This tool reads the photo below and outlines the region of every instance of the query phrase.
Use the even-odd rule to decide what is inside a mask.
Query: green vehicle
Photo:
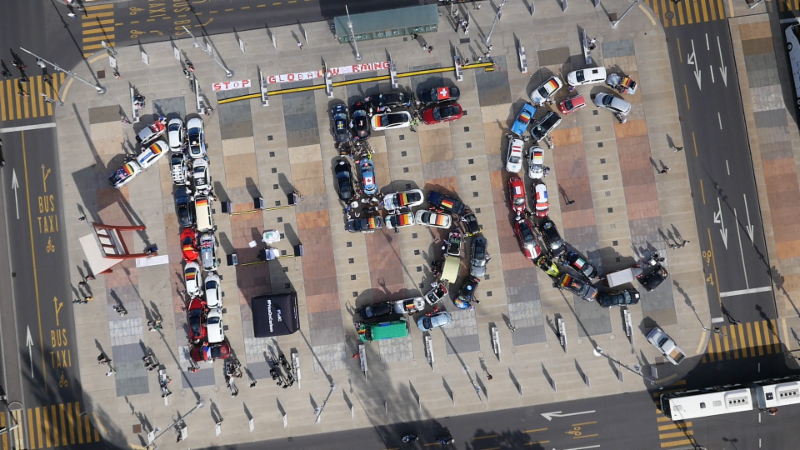
[[[380,340],[406,337],[408,334],[408,329],[406,321],[403,319],[371,324],[361,324],[358,329],[358,333],[361,341],[368,342],[376,340]]]

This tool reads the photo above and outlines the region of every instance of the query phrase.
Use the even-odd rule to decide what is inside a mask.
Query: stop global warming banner
[[[383,62],[359,64],[328,69],[328,72],[333,76],[381,70],[388,70],[390,66],[389,62]],[[300,73],[294,73],[278,75],[272,75],[267,77],[267,83],[272,84],[310,80],[324,77],[324,70],[313,71]]]

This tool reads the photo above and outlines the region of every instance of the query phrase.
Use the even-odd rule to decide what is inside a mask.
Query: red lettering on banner
[[[267,79],[267,83],[273,84],[278,82],[275,76],[268,76]]]
[[[248,87],[248,89],[251,85],[251,81],[248,79],[249,80],[244,80],[242,83],[242,87]]]
[[[221,85],[218,83],[214,83],[212,86],[212,90],[215,91],[217,91],[221,90]]]

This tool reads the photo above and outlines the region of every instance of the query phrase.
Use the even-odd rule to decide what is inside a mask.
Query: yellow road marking
[[[763,326],[764,328],[765,346],[765,350],[768,354],[772,354],[772,331],[770,327],[770,323],[767,321],[765,321]]]
[[[670,442],[662,442],[661,444],[661,448],[668,448],[692,444],[692,441],[689,439],[684,439],[682,440]]]
[[[267,6],[264,4],[259,4],[261,5],[257,5],[257,8],[261,8]]]
[[[709,4],[709,8],[711,11],[712,20],[717,20],[717,11],[714,3],[713,0],[709,0],[708,2]]]
[[[679,38],[676,38],[678,50],[679,58],[680,62],[682,63],[682,55],[681,51],[680,42]]]
[[[784,338],[784,342],[787,343],[787,348],[789,347],[788,345],[789,339],[788,334],[788,330],[786,326],[786,321],[785,317],[783,318],[782,319],[782,326]]]
[[[673,2],[677,11],[679,16],[678,21],[680,25],[684,25],[684,18],[683,9],[682,4],[683,6],[684,2],[677,3]]]
[[[728,339],[730,333],[726,333],[726,335],[723,335],[722,340],[725,351],[726,358],[730,358],[730,347]]]
[[[44,447],[44,443],[43,439],[42,428],[41,411],[39,407],[35,408],[36,418],[36,427],[38,431],[38,437],[39,447],[42,448]]]
[[[70,439],[70,445],[75,445],[75,433],[74,424],[75,426],[73,415],[73,411],[68,402],[66,409],[67,414],[68,424]]]
[[[106,32],[107,31],[102,28],[98,28],[94,29],[83,30],[81,35],[87,36],[85,35],[98,34],[105,34]]]
[[[640,4],[639,7],[639,8],[648,18],[651,22],[651,24],[655,26],[656,24],[656,22],[653,17],[650,13],[649,11],[644,5]]]
[[[722,0],[717,0],[719,15],[720,13],[720,19],[724,19],[725,17],[725,12]],[[732,8],[731,11],[733,11]],[[710,0],[712,1],[714,0]]]
[[[50,421],[48,418],[48,412],[47,407],[42,407],[43,419],[44,426],[45,430],[45,442],[47,447],[51,447],[51,442]]]
[[[736,325],[740,339],[742,355],[744,358],[748,357],[748,353],[747,348],[748,348],[748,344],[745,333],[745,329],[743,324],[740,323]],[[751,356],[755,356],[754,354]]]
[[[727,10],[730,12],[730,16],[731,18],[735,17],[735,12],[733,6],[732,0],[728,0],[729,9]]]
[[[693,435],[693,430],[688,430],[681,432],[677,432],[660,434],[659,437],[661,439],[670,439],[680,437],[684,437],[687,435]]]
[[[771,320],[772,326],[772,331],[774,339],[773,338],[774,346],[774,350],[776,354],[780,352],[780,341],[778,335],[777,324],[775,320]]]
[[[712,254],[712,258],[714,269],[714,271],[718,296],[718,299],[720,306],[722,305],[719,287],[719,280],[717,272],[716,263],[716,259],[715,254],[713,248],[713,243],[711,237],[710,228],[707,228],[709,238],[709,242]]]
[[[756,350],[754,347],[754,341],[753,336],[752,327],[751,323],[747,323],[746,326],[747,330],[747,334],[750,351],[751,356],[755,357],[756,355]]]
[[[94,27],[100,25],[100,26],[105,25],[111,25],[115,22],[114,21],[113,19],[108,19],[106,20],[99,20],[87,22],[82,22],[82,28],[89,28]]]
[[[723,352],[722,351],[722,347],[720,341],[720,337],[719,333],[714,333],[715,351],[718,355],[718,361],[722,361]]]
[[[210,14],[214,14],[218,13],[218,11],[210,11]]]
[[[109,41],[115,39],[115,34],[111,34],[109,35],[90,37],[84,37],[83,41],[86,42],[107,41]]]
[[[35,434],[33,414],[33,408],[28,408],[28,421],[29,437],[29,441],[31,448],[31,450],[35,450],[36,448]]]
[[[685,94],[686,98],[687,109],[690,109],[690,106],[688,94],[688,90],[687,85],[684,85],[685,90]]]
[[[731,340],[734,359],[739,359],[739,349],[744,345],[743,342],[742,337],[737,335],[736,330],[736,325],[730,325],[726,327],[728,330],[728,335],[730,336]],[[737,345],[737,336],[740,342]]]
[[[83,432],[81,424],[80,407],[79,402],[75,402],[75,413],[77,428],[76,426],[78,437],[78,444],[83,444],[84,441],[83,436]],[[88,421],[88,417],[84,420]]]
[[[580,426],[582,426],[596,424],[598,423],[595,421],[592,422],[588,422],[576,424],[572,424],[573,427]]]
[[[753,325],[755,330],[754,333],[756,337],[756,344],[759,356],[763,356],[762,339],[762,337],[760,329],[760,323],[756,321]]]
[[[297,1],[295,0],[291,0],[287,2],[290,4],[297,3]]]
[[[678,25],[677,20],[677,15],[675,10],[677,9],[675,2],[668,2],[670,12],[672,12],[673,16],[671,20],[672,21],[671,25],[673,26],[677,26]]]
[[[522,432],[524,433],[531,433],[543,431],[545,431],[549,428],[540,428],[542,429],[526,430]]]
[[[498,436],[499,435],[496,434],[492,435],[488,435],[484,436],[474,437],[473,440],[480,440],[485,439],[494,438]]]
[[[549,443],[550,441],[548,440],[546,441],[536,441],[524,444],[527,446],[537,445]],[[308,1],[310,0],[305,0]]]
[[[700,13],[698,7],[698,3],[701,3],[696,1],[694,2],[692,2],[694,6],[694,14],[698,21],[698,24],[700,21]]]
[[[698,156],[697,146],[696,141],[695,134],[696,133],[692,132],[692,138],[695,152],[695,156]]]
[[[653,12],[655,16],[660,17],[660,15],[658,6],[658,2],[659,1],[656,0],[652,1],[652,6]]]
[[[703,345],[705,341],[706,335],[707,334],[706,330],[703,330],[699,344],[696,351],[696,354],[700,354]]]
[[[32,117],[34,118],[38,117],[37,106],[37,99],[44,99],[39,94],[40,90],[36,88],[36,82],[42,78],[38,76],[29,81],[28,86],[31,92],[32,97],[31,98],[31,105]],[[42,116],[44,116],[44,111],[42,111]]]
[[[8,120],[6,114],[6,109],[7,109],[5,104],[6,100],[9,100],[9,106],[11,100],[6,98],[6,85],[9,80],[5,80],[0,82],[0,120],[4,121]]]
[[[84,17],[84,20],[91,20],[99,18],[108,17],[113,17],[114,13],[113,11],[111,12],[104,12],[95,14],[91,14]]]
[[[686,12],[687,24],[692,24],[693,22],[692,14],[691,9],[691,5],[686,2],[681,2],[682,8],[683,8],[684,4],[686,8]]]
[[[592,434],[590,435],[574,436],[573,439],[582,439],[586,438],[595,437],[599,435],[600,434]]]
[[[249,10],[250,8],[250,6],[245,6],[240,8],[243,10]]]
[[[88,12],[96,11],[100,10],[113,9],[114,4],[105,4],[107,5],[90,6],[86,6],[85,9]]]
[[[280,2],[277,2],[273,3],[273,6],[277,6],[281,4]]]
[[[83,48],[84,51],[89,50],[95,50],[103,48],[102,44],[93,44],[89,45],[84,45]]]
[[[706,2],[695,2],[701,4],[701,8],[703,17],[703,22],[708,22],[708,17],[707,6]]]
[[[224,10],[225,12],[229,12],[234,10],[233,8],[229,8]]]
[[[668,0],[660,0],[661,2],[661,8],[664,27],[669,27],[669,21],[666,17],[667,11],[667,6],[666,1]]]

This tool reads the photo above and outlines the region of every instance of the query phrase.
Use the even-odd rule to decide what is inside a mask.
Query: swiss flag
[[[446,87],[441,87],[438,92],[438,96],[440,100],[447,99],[449,98],[449,89]]]

